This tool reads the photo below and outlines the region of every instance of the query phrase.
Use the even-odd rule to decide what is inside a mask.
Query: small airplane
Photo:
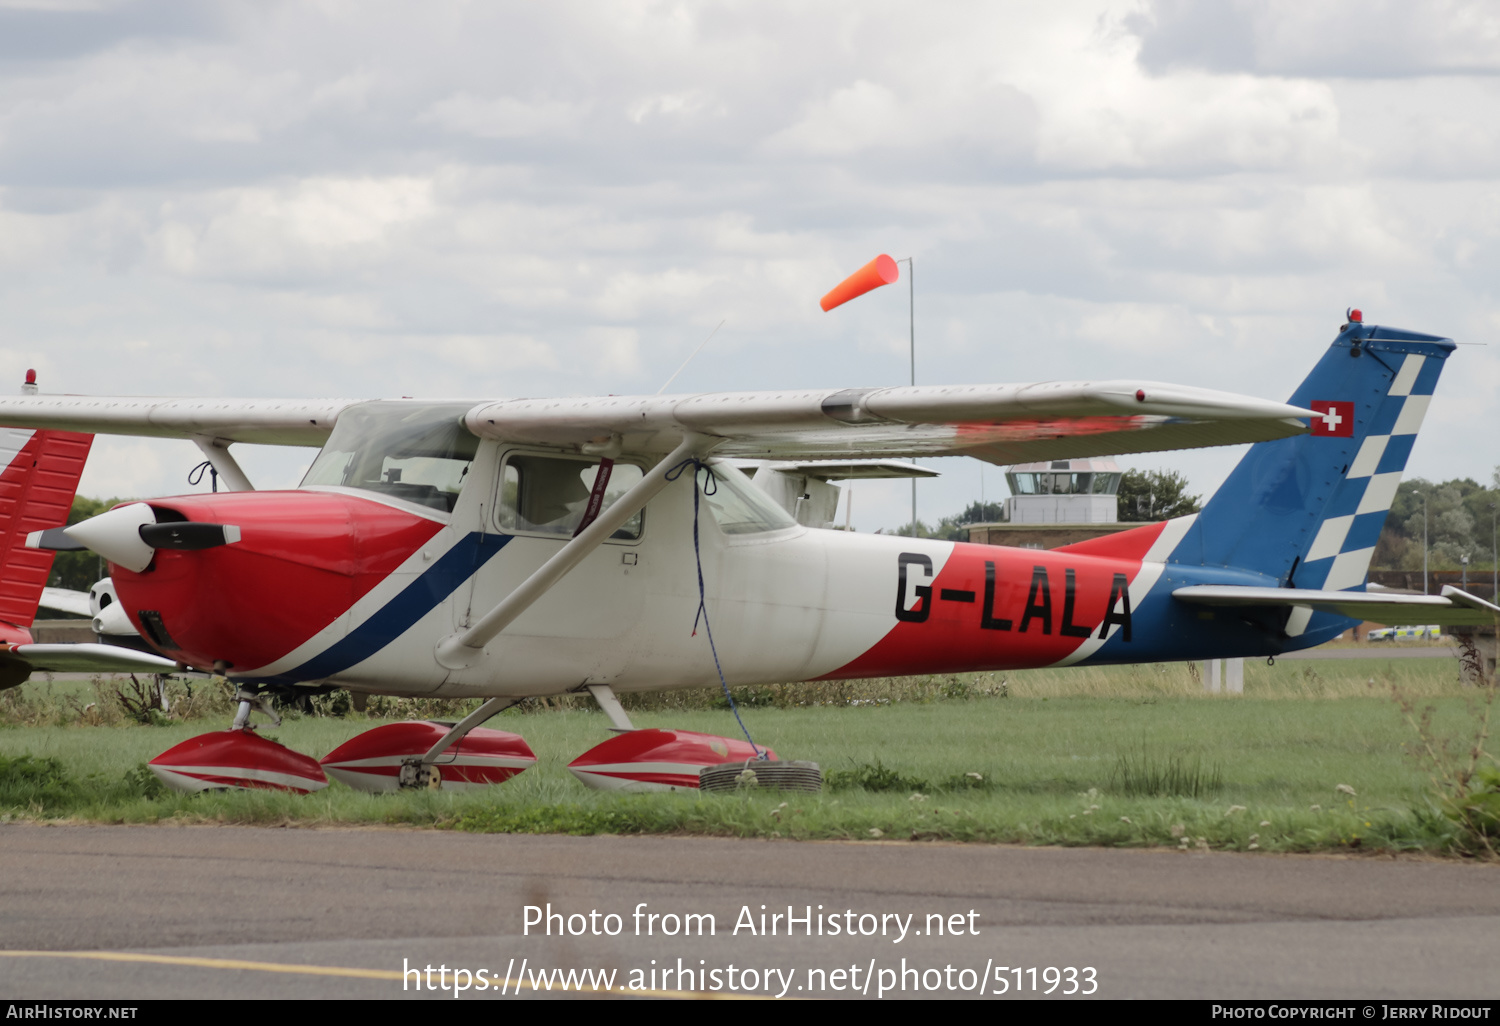
[[[194,440],[233,491],[130,502],[75,526],[34,532],[38,548],[86,547],[108,559],[120,606],[150,645],[178,665],[225,674],[242,689],[236,725],[163,754],[153,765],[172,786],[324,786],[327,771],[365,789],[478,786],[514,775],[535,759],[518,736],[477,726],[524,697],[590,691],[620,733],[572,764],[581,781],[603,788],[695,787],[700,768],[767,755],[755,742],[670,731],[634,731],[615,693],[681,687],[1279,654],[1323,643],[1360,619],[1492,623],[1500,608],[1452,588],[1435,597],[1366,592],[1367,565],[1452,341],[1366,324],[1355,310],[1288,404],[1157,383],[1110,381],[479,401],[233,400],[25,396],[0,400],[0,424]],[[796,494],[776,475],[818,476],[807,463],[969,455],[997,464],[1254,442],[1203,512],[1046,552],[807,528],[770,496]],[[318,762],[245,731],[254,701],[268,690],[336,687],[362,693],[486,700],[459,724],[391,724],[366,732]],[[297,490],[256,492],[228,450],[237,442],[323,446]],[[752,483],[734,463],[767,460]]]

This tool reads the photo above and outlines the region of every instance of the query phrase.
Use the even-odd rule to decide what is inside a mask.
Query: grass
[[[1139,750],[1120,753],[1110,778],[1109,791],[1131,797],[1173,797],[1210,798],[1223,789],[1223,768],[1221,762],[1206,766],[1201,755],[1189,757],[1179,753],[1157,753],[1143,745]]]
[[[1454,661],[1377,659],[1247,665],[1244,696],[1206,695],[1186,664],[1077,669],[744,689],[746,721],[757,740],[786,757],[820,762],[828,785],[823,795],[620,795],[588,791],[565,770],[569,760],[608,737],[603,715],[572,699],[505,713],[488,725],[522,734],[538,754],[539,763],[507,784],[479,793],[411,792],[371,797],[335,784],[312,796],[242,791],[189,797],[161,792],[140,766],[167,747],[228,722],[207,695],[191,699],[203,714],[139,726],[108,710],[107,686],[84,681],[34,685],[0,695],[0,819],[323,825],[381,823],[482,831],[596,833],[672,833],[759,837],[909,839],[1291,851],[1366,850],[1453,852],[1471,848],[1433,795],[1429,772],[1409,754],[1421,745],[1391,696],[1392,687],[1433,708],[1429,731],[1458,738],[1473,724]],[[380,721],[460,712],[458,704],[393,703],[386,718],[291,717],[269,736],[317,758]],[[735,726],[712,690],[637,697],[629,701],[636,724],[732,734]]]

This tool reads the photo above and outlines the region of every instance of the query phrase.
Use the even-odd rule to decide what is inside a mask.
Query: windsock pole
[[[908,265],[909,305],[909,348],[910,370],[910,383],[914,388],[915,382],[914,308],[914,266],[912,258],[903,258]],[[916,538],[917,530],[917,494],[916,479],[914,476],[911,480],[912,537]]]

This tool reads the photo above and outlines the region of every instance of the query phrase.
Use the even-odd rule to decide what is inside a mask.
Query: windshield
[[[725,462],[715,461],[711,463],[714,476],[713,494],[704,493],[703,498],[723,533],[733,535],[769,532],[797,526],[796,520],[755,486],[742,472]]]
[[[343,486],[371,491],[423,505],[444,513],[451,513],[475,456],[479,441],[461,422],[471,403],[424,404],[401,401],[381,401],[358,404],[341,411],[332,434],[305,476],[302,486]]]

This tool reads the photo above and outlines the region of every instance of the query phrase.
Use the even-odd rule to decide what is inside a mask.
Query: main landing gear
[[[520,735],[478,726],[521,699],[506,697],[489,700],[459,722],[407,721],[378,726],[354,737],[318,761],[258,735],[249,718],[257,710],[278,726],[282,722],[265,695],[241,688],[233,727],[192,738],[159,755],[147,765],[167,786],[179,791],[268,788],[307,794],[327,786],[329,776],[361,792],[385,792],[412,788],[468,790],[502,783],[536,763],[536,756]],[[612,722],[616,735],[575,759],[568,768],[579,781],[595,789],[634,791],[696,790],[702,768],[757,759],[757,752],[744,741],[686,731],[634,728],[609,687],[595,684],[588,688]]]

